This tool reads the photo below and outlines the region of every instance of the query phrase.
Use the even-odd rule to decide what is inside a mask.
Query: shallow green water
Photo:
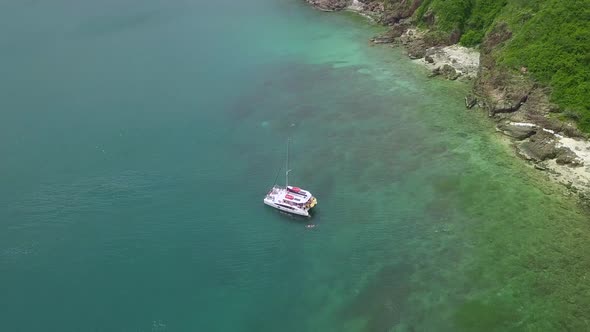
[[[0,5],[1,74],[0,87],[0,175],[0,308],[3,331],[538,331],[590,330],[589,233],[587,218],[555,188],[517,160],[497,140],[485,115],[463,110],[462,98],[469,87],[457,83],[426,79],[423,71],[399,52],[386,47],[368,47],[366,40],[379,30],[354,15],[319,13],[294,0],[254,0],[249,2],[159,1],[83,1],[19,2],[11,0]],[[284,159],[285,137],[292,136],[292,182],[314,192],[320,201],[310,230],[300,221],[262,206],[262,199]]]

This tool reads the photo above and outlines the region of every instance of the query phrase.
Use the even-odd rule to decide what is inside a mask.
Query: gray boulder
[[[477,103],[478,102],[477,97],[471,94],[464,97],[465,101],[465,105],[467,109],[470,109],[474,107]]]
[[[380,36],[377,36],[371,39],[370,41],[374,44],[389,44],[394,42],[395,41],[395,37],[391,36],[384,35]]]
[[[421,40],[415,40],[406,44],[408,55],[411,59],[419,59],[424,57],[426,52],[426,47],[425,43]]]
[[[538,127],[534,126],[529,126],[512,124],[509,122],[504,122],[506,123],[501,123],[497,125],[497,129],[501,132],[506,135],[514,138],[518,140],[523,140],[532,136],[538,131]]]
[[[323,11],[335,11],[344,9],[348,4],[348,0],[306,0],[307,2],[316,8]]]
[[[449,80],[455,80],[461,75],[450,65],[446,64],[441,67],[436,68],[431,72],[430,77],[439,76],[441,76]]]
[[[516,112],[528,99],[528,95],[524,95],[515,101],[509,100],[501,100],[496,103],[490,110],[489,115],[493,116],[499,113],[509,113]]]
[[[570,149],[566,147],[560,147],[557,151],[557,156],[556,161],[557,163],[562,165],[581,166],[583,165],[583,161],[579,159],[577,155]]]
[[[450,65],[446,64],[441,68],[441,75],[446,78],[450,80],[454,80],[458,78],[460,75],[455,69],[455,68]]]
[[[538,162],[550,159],[556,158],[559,152],[557,147],[555,138],[553,134],[546,132],[540,129],[537,133],[530,137],[529,141],[522,142],[521,144],[517,145],[518,151],[527,159],[531,159]]]

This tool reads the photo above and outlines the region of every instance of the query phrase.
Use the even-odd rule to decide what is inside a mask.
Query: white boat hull
[[[277,204],[272,201],[266,200],[265,198],[264,203],[265,204],[281,211],[286,212],[292,214],[308,217],[310,216],[309,211],[305,209],[295,208],[297,207],[291,207],[291,208],[280,205]]]
[[[308,217],[310,216],[309,211],[311,209],[317,204],[317,200],[310,192],[294,186],[289,186],[288,176],[290,171],[289,166],[289,141],[288,139],[287,150],[287,154],[285,172],[285,187],[274,185],[263,200],[265,204],[281,211],[292,214]]]
[[[263,201],[265,204],[281,211],[296,215],[308,217],[311,216],[309,212],[317,203],[316,198],[309,192],[296,187],[286,187],[274,186],[267,194]]]

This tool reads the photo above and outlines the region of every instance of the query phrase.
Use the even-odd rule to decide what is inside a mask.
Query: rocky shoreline
[[[421,1],[401,1],[397,7],[386,9],[383,3],[369,0],[304,0],[316,8],[325,11],[347,10],[354,11],[378,23],[389,27],[388,31],[369,40],[373,44],[388,44],[394,47],[403,47],[412,60],[430,69],[430,76],[453,80],[469,80],[473,85],[472,93],[464,98],[467,110],[477,108],[487,112],[490,118],[497,123],[497,131],[510,138],[513,147],[517,155],[530,163],[530,165],[579,196],[584,204],[590,207],[590,143],[587,136],[578,130],[574,123],[558,119],[557,114],[563,114],[559,107],[549,101],[549,92],[528,77],[527,68],[522,67],[519,73],[508,72],[498,67],[492,55],[494,48],[511,38],[511,33],[505,25],[497,24],[486,37],[478,49],[468,48],[458,45],[459,35],[438,36],[427,29],[418,29],[411,17]]]

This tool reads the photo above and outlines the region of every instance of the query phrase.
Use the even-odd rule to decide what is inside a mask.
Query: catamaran
[[[279,210],[289,213],[302,216],[309,217],[310,215],[309,211],[317,204],[317,200],[309,191],[301,189],[301,188],[289,185],[289,180],[288,176],[290,171],[289,166],[289,141],[287,147],[286,169],[285,176],[285,186],[274,185],[264,198],[264,204],[268,205]]]

